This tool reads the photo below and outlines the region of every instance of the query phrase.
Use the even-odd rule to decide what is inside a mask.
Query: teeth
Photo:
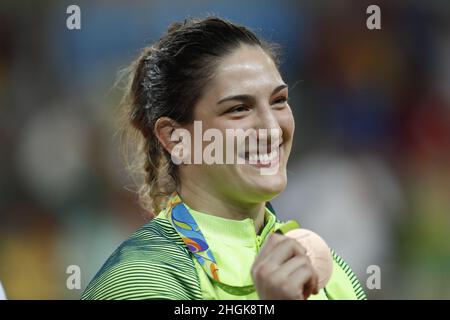
[[[255,154],[249,155],[248,159],[251,164],[255,164],[259,162],[265,164],[266,164],[273,161],[274,160],[278,157],[278,152],[279,151],[275,150],[268,154]]]
[[[271,161],[277,158],[278,154],[276,150],[275,150],[273,151],[272,151],[270,155],[271,155],[270,158]]]

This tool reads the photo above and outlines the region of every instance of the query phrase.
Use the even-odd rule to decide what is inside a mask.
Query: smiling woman
[[[259,39],[249,29],[219,18],[211,18],[174,23],[159,41],[146,49],[132,67],[129,91],[124,100],[131,132],[136,139],[129,142],[137,148],[137,160],[143,160],[145,182],[140,190],[141,200],[157,216],[136,232],[113,253],[85,290],[82,299],[360,299],[365,297],[361,286],[348,266],[333,251],[333,274],[325,288],[318,288],[318,277],[304,248],[296,241],[275,231],[286,230],[285,224],[277,219],[269,201],[283,191],[287,182],[286,167],[292,144],[294,129],[294,120],[288,101],[288,88],[278,71],[276,48]],[[184,162],[175,163],[171,157],[180,145],[184,145],[183,156],[197,152],[198,146],[187,144],[186,135],[173,135],[180,128],[194,137],[211,129],[234,142],[232,151],[224,146],[231,144],[225,142],[220,153],[225,158],[234,150],[233,162],[191,164]],[[255,132],[256,145],[248,147],[248,140],[226,134],[227,130],[241,130]],[[271,175],[260,174],[269,158],[278,165]],[[277,138],[266,133],[270,131],[278,132]],[[208,141],[201,140],[201,149],[205,148]],[[196,129],[194,123],[202,124],[201,130]]]

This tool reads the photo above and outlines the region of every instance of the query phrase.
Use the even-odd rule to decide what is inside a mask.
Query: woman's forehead
[[[238,49],[231,54],[224,58],[218,66],[210,88],[218,95],[229,94],[240,94],[246,91],[273,90],[273,88],[283,83],[282,79],[274,62],[262,49],[255,47],[250,47],[246,46]]]

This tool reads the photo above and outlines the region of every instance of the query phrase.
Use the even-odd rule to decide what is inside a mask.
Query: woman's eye
[[[240,105],[235,107],[234,107],[229,110],[229,113],[236,113],[248,111],[250,109],[246,106],[244,105]]]
[[[284,103],[288,101],[289,100],[285,97],[280,97],[276,99],[275,99],[273,103],[276,104]]]

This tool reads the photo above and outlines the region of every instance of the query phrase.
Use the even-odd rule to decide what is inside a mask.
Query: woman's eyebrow
[[[250,95],[246,94],[239,94],[241,95],[236,95],[228,96],[220,100],[219,100],[217,104],[220,104],[227,101],[233,100],[250,101],[254,100],[254,97]],[[288,85],[284,84],[282,84],[278,86],[272,91],[271,96],[288,87]]]
[[[286,88],[288,88],[288,85],[286,84],[282,84],[278,86],[272,91],[271,95],[273,95]]]

